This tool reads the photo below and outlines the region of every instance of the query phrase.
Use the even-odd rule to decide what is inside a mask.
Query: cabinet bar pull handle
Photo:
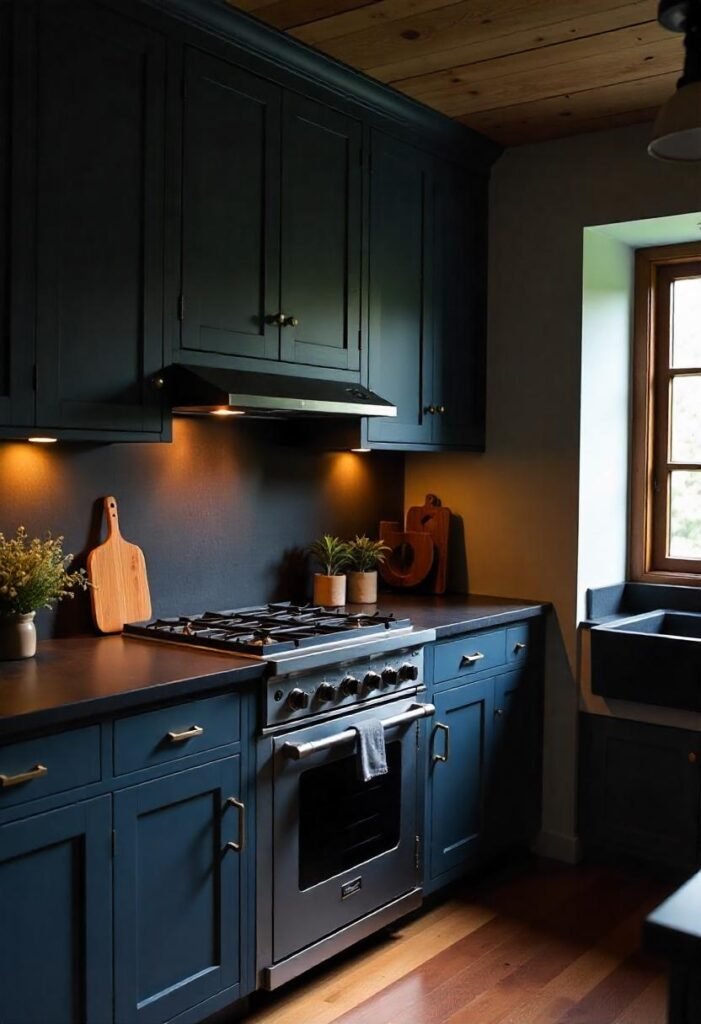
[[[523,650],[527,649],[527,644],[523,642],[517,642],[514,647],[514,652],[517,653]]]
[[[450,752],[450,728],[448,725],[441,723],[436,723],[434,733],[434,746],[435,744],[435,737],[439,730],[443,731],[445,734],[445,743],[444,754],[440,754],[434,753],[433,758],[433,762],[446,762],[449,760]]]
[[[484,659],[485,655],[479,651],[472,654],[463,655],[461,660],[461,664],[469,666],[473,665]]]
[[[169,731],[167,735],[168,740],[173,743],[179,743],[203,735],[204,730],[201,726],[194,725],[186,730],[178,732],[174,731]]]
[[[285,755],[295,760],[300,760],[343,744],[357,739],[357,731],[352,728],[323,739],[299,744],[285,743],[282,749]],[[431,717],[435,712],[435,705],[427,703],[413,704],[405,713],[404,713],[381,720],[384,729],[397,726],[402,726],[425,717]]]
[[[41,764],[36,764],[33,768],[28,771],[14,775],[0,774],[0,788],[8,788],[28,782],[41,777],[48,773],[48,768]]]
[[[226,843],[226,848],[238,852],[243,852],[245,844],[245,804],[234,797],[229,797],[226,802],[227,806],[232,806],[236,807],[239,813],[239,843],[231,841]]]

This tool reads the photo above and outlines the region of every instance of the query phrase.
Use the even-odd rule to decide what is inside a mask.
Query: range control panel
[[[351,709],[410,690],[414,690],[423,682],[423,649],[407,649],[360,660],[345,660],[329,668],[295,673],[271,679],[267,685],[264,727],[272,727],[345,709]]]

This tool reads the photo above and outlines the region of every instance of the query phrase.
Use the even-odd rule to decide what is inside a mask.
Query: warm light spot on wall
[[[36,436],[32,437],[28,437],[27,439],[29,443],[36,444],[52,444],[57,442],[57,438],[53,437],[43,436]]]
[[[47,451],[47,443],[29,444],[25,441],[0,443],[0,493],[6,498],[12,494],[14,504],[21,504],[45,506],[46,494],[50,491],[53,496],[52,500],[55,504],[63,497],[66,487],[66,477],[60,456],[66,453],[62,446],[58,451]]]

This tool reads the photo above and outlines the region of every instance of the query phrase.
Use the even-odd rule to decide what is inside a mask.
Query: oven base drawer
[[[261,972],[261,986],[268,991],[274,990],[296,977],[361,940],[380,930],[401,917],[419,908],[423,898],[422,889],[417,887],[399,898],[324,938]]]

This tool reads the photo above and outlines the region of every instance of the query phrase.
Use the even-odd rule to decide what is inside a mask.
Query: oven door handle
[[[295,760],[302,760],[312,755],[352,741],[357,738],[357,731],[352,728],[324,739],[300,744],[285,743],[282,749],[287,756]],[[423,718],[434,716],[436,708],[433,704],[427,703],[423,704],[415,704],[405,713],[383,719],[382,724],[385,729],[396,726],[404,725]]]

